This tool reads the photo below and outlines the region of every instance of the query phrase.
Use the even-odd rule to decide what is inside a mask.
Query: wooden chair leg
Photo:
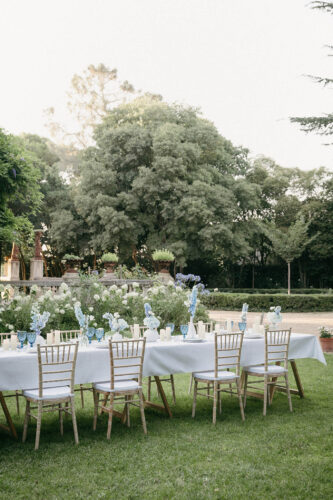
[[[60,433],[62,437],[63,435],[63,417],[62,404],[57,405],[59,406],[59,415],[60,429]]]
[[[26,402],[26,406],[24,422],[23,430],[22,441],[24,443],[26,441],[27,433],[28,426],[30,418],[30,401],[27,400]]]
[[[193,374],[191,374],[190,382],[189,387],[188,393],[190,394],[192,390],[193,380]]]
[[[81,405],[83,409],[84,407],[84,397],[83,384],[80,384],[80,388],[81,400]]]
[[[221,393],[219,389],[218,391],[218,400],[219,414],[223,413],[222,412],[222,402]]]
[[[288,373],[285,373],[285,381],[287,392],[289,407],[291,413],[293,411],[292,406],[292,404],[290,390],[288,377]]]
[[[39,446],[40,438],[41,425],[42,415],[42,410],[43,404],[42,406],[42,401],[39,401],[38,404],[37,426],[36,431],[35,446],[35,450],[38,450]]]
[[[129,396],[125,396],[125,401],[127,401],[126,405],[126,413],[127,427],[130,427],[130,406],[129,402],[131,397]]]
[[[142,390],[139,391],[140,410],[141,418],[144,434],[147,434],[147,430],[145,416],[144,408],[144,404]]]
[[[197,393],[197,389],[198,383],[195,379],[194,381],[194,393],[193,397],[192,412],[192,418],[196,417],[195,416],[196,407]]]
[[[214,426],[216,423],[216,418],[217,400],[217,390],[218,386],[217,381],[214,381],[213,388],[213,422]]]
[[[149,402],[151,399],[151,378],[149,375],[148,379],[148,383],[147,398]]]
[[[243,421],[245,420],[244,409],[242,399],[240,383],[240,382],[239,378],[236,382],[237,391],[238,395],[239,403],[240,407],[241,415]]]
[[[104,398],[104,400],[102,406],[106,407],[108,401],[108,397],[109,397],[107,393]],[[104,410],[103,411],[103,407],[102,409],[101,407],[100,414],[102,414]]]
[[[266,375],[264,378],[264,402],[263,411],[263,415],[266,416],[267,405],[268,387],[268,378]]]
[[[20,411],[19,398],[19,393],[17,390],[15,394],[16,398],[16,403],[17,415],[20,415]]]
[[[93,428],[94,432],[95,431],[97,426],[98,408],[99,400],[99,394],[94,388],[93,390],[94,409]]]
[[[78,433],[76,417],[75,408],[75,402],[74,397],[71,397],[70,400],[71,410],[73,427],[75,442],[76,445],[80,444],[79,443]]]
[[[246,404],[247,393],[246,395],[247,389],[248,375],[245,371],[244,376],[244,388],[243,403],[243,407],[245,410]]]
[[[110,395],[110,400],[108,420],[107,435],[107,439],[110,440],[111,435],[112,423],[113,411],[114,395],[112,392]]]
[[[173,402],[175,406],[176,403],[176,397],[175,390],[174,377],[172,373],[170,376],[170,377],[172,392]]]

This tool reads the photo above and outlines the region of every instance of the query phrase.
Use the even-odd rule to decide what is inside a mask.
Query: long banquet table
[[[147,343],[143,369],[143,375],[155,377],[163,402],[166,412],[172,416],[163,390],[159,380],[160,376],[179,373],[190,373],[196,371],[202,371],[214,368],[214,342],[212,338],[201,343],[184,343],[180,337],[176,337],[172,342],[161,342]],[[38,387],[38,370],[37,355],[26,351],[4,351],[0,347],[0,391],[23,390]],[[108,349],[97,348],[97,344],[93,344],[88,348],[79,348],[75,376],[75,384],[84,384],[108,380],[110,376],[109,357]],[[303,358],[313,358],[326,365],[326,362],[318,338],[314,335],[292,333],[290,341],[289,354],[298,389],[297,394],[303,395],[301,385],[296,366],[295,360]],[[247,366],[259,364],[264,362],[264,338],[254,339],[244,338],[241,360],[241,366]],[[156,403],[150,405],[156,407]]]

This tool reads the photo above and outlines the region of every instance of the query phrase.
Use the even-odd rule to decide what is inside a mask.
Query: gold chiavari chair
[[[251,381],[251,384],[264,382],[264,398],[263,415],[266,416],[267,402],[270,406],[272,399],[273,391],[269,392],[271,387],[273,389],[277,379],[281,377],[285,378],[285,384],[284,388],[288,397],[289,408],[292,413],[292,405],[288,377],[288,355],[291,333],[291,329],[270,331],[266,329],[265,334],[265,362],[263,365],[244,368],[244,408],[246,404],[247,388],[254,388],[254,386],[248,384],[248,376],[260,377],[258,381]]]
[[[212,322],[207,322],[203,323],[205,330],[206,333],[212,333],[214,330],[213,322],[211,321]],[[192,390],[193,382],[193,374],[191,374],[190,381],[189,385],[188,394],[191,394]],[[198,323],[194,323],[194,325],[197,329],[198,326]],[[208,387],[208,394],[209,392],[209,385]]]
[[[75,371],[78,348],[78,342],[74,343],[48,346],[37,345],[38,370],[39,378],[39,385],[38,389],[24,390],[23,395],[26,400],[26,408],[22,441],[26,441],[28,424],[31,417],[36,419],[37,423],[35,443],[35,451],[39,448],[42,413],[54,411],[59,411],[60,429],[61,435],[63,435],[63,412],[71,414],[72,418],[75,442],[77,445],[79,442],[75,412],[74,391],[74,383]],[[37,416],[30,412],[37,408]],[[31,403],[37,405],[32,408]],[[70,405],[71,411],[67,406]]]
[[[232,384],[235,384],[239,401],[242,420],[245,419],[241,393],[240,380],[240,359],[244,334],[240,332],[228,334],[219,334],[215,333],[215,365],[214,370],[202,372],[193,373],[194,383],[194,391],[192,413],[192,417],[195,417],[197,394],[208,398],[213,399],[213,424],[216,424],[216,409],[218,403],[220,414],[222,409],[221,402],[221,392],[225,392],[231,394],[237,394],[232,391]],[[213,386],[213,396],[209,394],[208,388],[211,383]],[[226,383],[229,387],[229,389],[222,388]],[[200,384],[205,384],[201,387],[197,386]]]
[[[159,378],[160,382],[163,382],[170,383],[172,392],[173,403],[176,404],[176,398],[175,387],[174,378],[173,374],[170,374],[170,377],[166,376],[166,378]],[[149,375],[148,380],[147,397],[149,401],[151,398],[151,390],[152,382],[155,382],[155,379],[150,376]],[[140,337],[144,337],[144,333],[147,329],[147,326],[140,326]],[[134,329],[133,325],[131,325],[130,329],[133,336]]]
[[[142,375],[146,338],[135,340],[109,341],[110,369],[110,380],[105,382],[97,383],[93,383],[94,403],[94,409],[93,430],[96,430],[98,411],[98,407],[103,412],[108,413],[107,439],[111,438],[112,418],[115,412],[114,405],[125,405],[127,426],[130,427],[130,418],[129,405],[139,406],[144,433],[147,434],[146,424],[144,410],[144,403],[142,389]],[[99,396],[101,393],[104,397],[104,401],[100,406],[99,402]],[[108,406],[105,404],[109,396],[109,402]],[[133,398],[137,395],[138,399]]]
[[[20,412],[19,397],[23,395],[17,390],[16,390],[14,394],[8,393],[10,394],[3,394],[3,397],[6,398],[10,398],[15,397],[16,401],[16,405],[17,415],[20,415]],[[12,334],[10,333],[0,333],[0,348],[2,344],[4,339],[10,339],[10,338]]]
[[[60,333],[60,341],[63,342],[70,342],[74,340],[78,340],[79,337],[81,333],[81,330],[53,330],[53,333],[58,332]],[[84,408],[84,391],[91,391],[91,388],[84,387],[81,383],[79,389],[74,389],[74,392],[80,392],[81,402],[81,407]]]

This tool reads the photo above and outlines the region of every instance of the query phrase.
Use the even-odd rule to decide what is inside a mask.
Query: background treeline
[[[176,256],[174,271],[198,273],[210,287],[241,288],[287,288],[287,263],[291,268],[291,283],[294,288],[333,287],[333,173],[324,167],[303,172],[300,168],[283,168],[267,157],[249,158],[247,149],[234,145],[220,134],[212,123],[204,119],[195,108],[165,103],[160,96],[137,93],[128,82],[119,82],[116,71],[101,65],[89,67],[83,76],[74,75],[69,108],[81,122],[76,132],[65,131],[56,121],[54,110],[50,110],[49,125],[57,139],[53,141],[31,134],[15,137],[0,131],[0,257],[2,262],[10,253],[12,240],[16,241],[20,249],[22,278],[29,277],[29,260],[32,255],[33,228],[43,227],[45,275],[61,276],[63,255],[67,253],[84,257],[86,266],[98,269],[100,256],[106,251],[118,252],[120,263],[131,267],[138,264],[149,270],[153,268],[151,254],[157,248],[169,248]]]

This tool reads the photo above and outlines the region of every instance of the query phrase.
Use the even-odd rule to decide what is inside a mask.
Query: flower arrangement
[[[282,322],[281,307],[279,306],[273,306],[271,307],[270,308],[270,312],[267,314],[267,318],[269,322],[270,323],[274,325],[275,325]]]
[[[110,262],[117,263],[119,259],[117,255],[114,253],[110,253],[110,252],[102,255],[101,260],[103,262]]]
[[[247,317],[248,307],[249,307],[247,303],[244,303],[242,307],[241,320],[241,321],[246,323],[247,321]]]
[[[185,275],[181,273],[177,273],[176,276],[175,286],[179,286],[182,288],[190,287],[193,282],[196,286],[197,284],[198,294],[203,295],[208,295],[210,294],[209,290],[206,289],[205,285],[201,281],[201,277],[197,275],[191,274],[189,274]]]
[[[320,338],[333,338],[332,330],[330,330],[324,326],[320,326],[322,327],[319,327]]]
[[[198,289],[196,285],[193,288],[191,293],[189,297],[189,308],[188,310],[190,314],[191,319],[193,319],[195,315],[196,310],[197,302]]]
[[[75,316],[79,324],[80,328],[81,329],[85,332],[87,332],[89,325],[92,320],[94,320],[94,316],[92,315],[87,315],[83,314],[81,307],[79,303],[75,303],[74,308]]]
[[[107,312],[107,313],[103,314],[103,318],[107,320],[108,320],[110,329],[113,332],[118,333],[128,328],[129,326],[127,322],[123,319],[121,318],[119,313],[117,311],[113,314]]]
[[[148,327],[149,330],[155,330],[159,327],[160,323],[159,319],[155,316],[149,303],[145,303],[144,306],[145,313],[146,317],[144,319],[144,325]]]
[[[166,261],[170,262],[174,261],[175,257],[173,253],[171,251],[164,249],[160,249],[162,250],[155,250],[152,255],[153,261]]]
[[[36,304],[32,307],[31,312],[31,318],[30,329],[34,332],[35,332],[37,336],[41,334],[41,330],[45,327],[49,319],[50,315],[49,311],[44,311],[42,314],[40,313],[37,305]]]

